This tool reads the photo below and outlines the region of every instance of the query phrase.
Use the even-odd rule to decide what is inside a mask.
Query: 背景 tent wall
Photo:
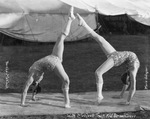
[[[56,41],[58,37],[61,33],[63,28],[67,21],[68,17],[67,15],[63,15],[59,14],[60,15],[54,14],[52,14],[38,15],[37,14],[32,16],[31,15],[27,15],[23,17],[19,20],[15,26],[4,29],[1,29],[1,32],[10,36],[18,38],[24,40],[32,41],[37,42],[52,42]],[[77,19],[72,22],[71,30],[69,35],[66,39],[65,41],[72,41],[81,39],[85,38],[88,34],[87,34],[86,30],[79,26],[78,25],[78,21]],[[96,28],[95,14],[86,14],[88,15],[83,15],[83,17],[90,26],[94,29]]]
[[[48,42],[56,41],[62,30],[64,26],[67,21],[68,15],[67,17],[70,7],[70,5],[64,3],[59,0],[20,0],[12,0],[14,1],[1,0],[0,3],[0,32],[19,39],[31,41]],[[78,19],[74,20],[72,24],[70,33],[66,40],[67,41],[69,41],[78,40],[86,37],[87,33],[84,29],[78,26]],[[81,9],[75,8],[75,14],[80,13],[88,24],[94,29],[96,28],[95,14]]]
[[[94,1],[88,0],[60,0],[67,4],[74,6],[78,8],[93,12],[98,12],[100,14],[106,15],[110,15],[114,16],[115,15],[126,14],[128,15],[137,21],[143,24],[150,26],[150,0],[92,0]]]
[[[0,31],[6,34],[25,40],[36,41],[47,42],[56,41],[57,37],[61,33],[63,25],[64,25],[67,19],[67,15],[70,7],[70,5],[75,7],[75,14],[79,13],[84,17],[86,22],[94,29],[96,28],[96,24],[95,17],[94,13],[97,12],[100,14],[107,15],[115,15],[126,14],[137,21],[141,23],[146,25],[150,25],[150,0],[0,0]],[[84,36],[88,34],[82,29],[78,26],[78,25],[77,19],[76,21],[74,21],[72,25],[71,32],[67,40],[75,40],[83,38]]]

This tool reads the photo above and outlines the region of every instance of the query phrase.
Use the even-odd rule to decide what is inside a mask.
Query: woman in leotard
[[[29,76],[27,81],[24,87],[23,92],[21,98],[21,106],[26,106],[25,103],[26,96],[30,85],[31,85],[34,80],[36,81],[35,89],[40,82],[43,78],[44,72],[45,70],[54,71],[62,81],[62,89],[64,96],[65,108],[70,108],[69,90],[69,85],[70,83],[69,78],[64,69],[62,63],[63,57],[64,45],[64,41],[65,39],[69,34],[72,21],[76,18],[75,17],[73,13],[73,8],[72,6],[68,15],[68,19],[67,23],[64,28],[62,33],[61,34],[58,38],[53,49],[52,54],[40,59],[37,61],[30,67],[29,72]]]
[[[101,36],[91,29],[84,20],[78,13],[77,16],[77,17],[79,21],[79,25],[85,28],[92,37],[96,40],[107,57],[107,59],[95,72],[97,87],[97,94],[98,104],[100,104],[103,98],[102,92],[103,84],[103,74],[105,73],[112,68],[112,67],[121,65],[122,63],[126,63],[127,66],[129,71],[131,83],[129,91],[129,94],[126,102],[124,103],[126,104],[130,104],[130,102],[135,92],[136,88],[136,77],[140,64],[140,63],[135,53],[134,53],[130,51],[126,51],[120,52],[122,51],[116,51],[114,47]]]

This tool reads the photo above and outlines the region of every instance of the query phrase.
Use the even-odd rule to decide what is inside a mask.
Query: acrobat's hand
[[[130,105],[130,102],[126,101],[127,102],[122,102],[118,104],[122,105]]]
[[[65,107],[66,108],[71,108],[70,104],[66,104]]]
[[[30,105],[28,104],[20,104],[21,107],[30,107]]]
[[[117,99],[120,99],[124,97],[120,95],[116,95],[111,98]]]
[[[41,99],[39,98],[33,98],[29,101],[39,101]]]

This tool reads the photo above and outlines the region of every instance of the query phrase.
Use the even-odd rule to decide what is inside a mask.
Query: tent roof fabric
[[[91,12],[97,12],[101,14],[108,15],[115,15],[126,14],[130,16],[134,19],[141,23],[145,24],[146,25],[150,25],[150,1],[148,0],[116,0],[92,0],[94,1],[88,0],[60,0],[67,4],[74,6],[81,9],[87,10]],[[85,5],[82,5],[83,4]]]
[[[56,41],[57,38],[62,28],[62,25],[65,23],[66,17],[70,8],[70,5],[75,7],[75,14],[78,13],[82,15],[85,19],[88,24],[94,29],[96,28],[96,23],[94,14],[97,13],[105,15],[115,15],[126,14],[128,15],[137,21],[141,23],[146,25],[150,25],[150,1],[148,0],[122,0],[124,1],[118,0],[92,0],[94,1],[88,0],[12,0],[14,1],[8,0],[0,0],[0,31],[6,34],[25,40],[35,41],[46,42]],[[81,29],[79,33],[77,30],[79,30],[77,27],[77,22],[76,20],[73,24],[71,31],[73,34],[73,28],[75,32],[76,31],[69,40],[74,39],[79,39],[87,35],[87,33]]]

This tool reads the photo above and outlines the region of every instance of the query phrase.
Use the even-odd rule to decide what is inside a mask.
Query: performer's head
[[[33,91],[36,95],[37,94],[41,92],[41,88],[39,82],[37,85],[36,81],[33,81],[32,85],[33,87]]]
[[[131,72],[127,71],[121,75],[121,81],[124,83],[122,84],[129,85],[130,83],[130,73]]]

